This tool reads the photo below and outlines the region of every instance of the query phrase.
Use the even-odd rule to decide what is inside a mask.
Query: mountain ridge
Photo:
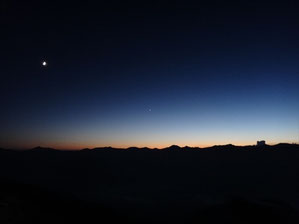
[[[202,150],[220,150],[231,149],[240,150],[245,149],[243,150],[250,149],[265,149],[288,148],[298,148],[299,150],[299,144],[289,143],[277,143],[279,144],[271,145],[258,146],[256,145],[250,145],[240,146],[231,144],[221,145],[215,145],[207,147],[192,147],[187,145],[182,147],[177,145],[171,145],[167,147],[161,148],[138,147],[134,146],[123,148],[109,146],[101,147],[88,148],[78,149],[55,149],[57,148],[39,146],[29,149],[15,149],[11,148],[7,149],[2,147],[0,147],[0,151],[27,151],[36,152],[67,151],[94,151],[92,152],[98,151],[119,150],[136,151],[140,150],[141,151],[166,151],[170,150],[172,151],[176,151],[181,150],[179,151]]]

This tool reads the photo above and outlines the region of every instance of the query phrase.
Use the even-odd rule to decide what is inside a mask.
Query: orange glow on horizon
[[[52,148],[60,150],[80,150],[86,148],[92,149],[94,148],[109,147],[122,149],[126,149],[131,147],[144,148],[144,147],[152,149],[161,149],[169,147],[172,145],[176,145],[180,147],[184,147],[186,146],[191,147],[195,147],[204,148],[211,147],[217,145],[226,145],[230,144],[238,146],[243,146],[254,145],[257,143],[253,142],[246,142],[224,143],[216,142],[214,143],[210,143],[200,144],[192,143],[188,144],[184,143],[180,143],[166,144],[168,143],[160,144],[154,144],[150,145],[144,144],[103,144],[95,144],[97,143],[91,144],[76,143],[70,144],[62,144],[64,143],[59,144],[55,143],[43,144],[36,144],[32,143],[21,145],[14,147],[13,146],[5,147],[4,148],[26,149],[30,149],[38,146],[48,148]],[[272,145],[279,143],[277,142],[267,142],[267,144]]]

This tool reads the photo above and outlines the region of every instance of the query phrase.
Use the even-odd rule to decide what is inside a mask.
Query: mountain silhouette
[[[46,147],[36,146],[38,147],[35,147],[29,150],[32,151],[38,151],[42,152],[53,151],[57,151],[57,149]]]
[[[269,146],[236,146],[232,145],[216,146],[206,148],[170,146],[159,150],[155,149],[132,147],[125,149],[106,147],[90,149],[62,151],[50,148],[38,147],[31,150],[0,150],[0,223],[74,223],[78,222],[85,223],[103,222],[107,223],[109,219],[113,221],[125,223],[236,223],[299,223],[298,215],[299,205],[298,195],[299,183],[298,173],[299,167],[299,146],[295,144],[283,144]]]

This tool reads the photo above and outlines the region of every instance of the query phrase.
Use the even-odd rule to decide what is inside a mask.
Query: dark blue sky
[[[217,144],[254,144],[256,140],[263,139],[270,143],[299,142],[299,69],[298,65],[299,53],[299,7],[296,1],[265,2],[261,1],[237,2],[218,1],[187,3],[182,1],[136,2],[113,1],[105,4],[98,1],[71,2],[61,1],[28,1],[24,2],[1,0],[1,11],[1,46],[0,60],[1,88],[0,145],[4,147],[32,147],[38,145],[62,148],[76,148],[102,146],[140,146],[161,147],[172,144],[198,146],[205,146]],[[42,66],[43,59],[49,63],[47,67]]]

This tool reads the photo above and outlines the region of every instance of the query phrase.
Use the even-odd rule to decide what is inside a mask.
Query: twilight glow
[[[250,145],[261,139],[265,139],[269,145],[281,142],[299,143],[299,90],[298,86],[299,78],[298,55],[297,50],[299,31],[291,22],[298,14],[291,12],[281,15],[281,20],[274,9],[265,15],[262,10],[251,14],[224,10],[207,5],[198,17],[198,11],[182,13],[172,19],[170,11],[161,13],[144,9],[136,10],[124,15],[115,13],[116,17],[111,19],[112,10],[105,13],[98,13],[92,20],[87,14],[78,20],[76,13],[66,15],[57,13],[56,18],[52,17],[50,11],[41,15],[33,9],[26,8],[23,12],[16,13],[16,19],[6,22],[15,29],[6,32],[5,56],[7,63],[1,67],[1,87],[0,146],[16,148],[42,146],[78,149],[88,147],[112,146],[117,147],[143,146],[160,148],[174,144],[200,147],[223,144]],[[46,62],[40,63],[44,57],[52,63],[50,67]],[[32,15],[36,20],[25,17],[28,13]],[[237,12],[239,20],[231,20]],[[39,34],[35,32],[37,26],[40,30]],[[52,41],[43,42],[45,37]],[[22,28],[28,30],[24,35]],[[139,13],[146,16],[138,17]]]

